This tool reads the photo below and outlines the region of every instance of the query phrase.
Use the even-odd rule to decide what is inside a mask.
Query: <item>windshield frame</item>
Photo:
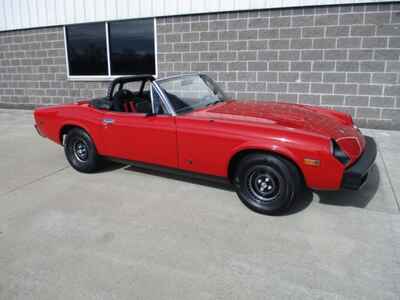
[[[172,111],[172,115],[181,115],[192,112],[193,110],[205,108],[207,106],[201,106],[191,109],[177,112],[171,102],[168,96],[164,91],[164,89],[159,85],[165,82],[186,77],[193,77],[198,76],[204,81],[208,88],[212,89],[209,85],[210,83],[213,88],[213,91],[222,96],[217,96],[222,103],[228,99],[226,95],[220,87],[208,76],[204,74],[198,73],[189,73],[187,74],[183,74],[164,78],[153,81],[153,84],[157,86],[158,91],[160,92],[162,96],[168,104],[169,111]]]

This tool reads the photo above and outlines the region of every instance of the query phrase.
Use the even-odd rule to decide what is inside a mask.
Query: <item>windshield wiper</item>
[[[215,105],[221,102],[224,102],[224,100],[220,100],[222,99],[218,100],[208,103],[206,106]]]

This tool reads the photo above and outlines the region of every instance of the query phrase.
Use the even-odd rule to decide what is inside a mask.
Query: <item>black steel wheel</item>
[[[272,215],[285,212],[293,202],[300,188],[300,175],[295,166],[289,161],[279,156],[268,154],[257,153],[246,156],[242,159],[237,167],[235,178],[237,179],[236,186],[237,193],[242,202],[250,209],[259,213]]]
[[[89,148],[87,144],[83,139],[78,138],[73,141],[73,151],[76,159],[80,162],[84,163],[88,161],[89,155]]]
[[[71,166],[75,169],[80,172],[86,173],[90,173],[96,171],[99,167],[101,160],[100,156],[97,153],[96,147],[88,133],[82,129],[78,128],[74,128],[69,131],[65,139],[64,145],[64,149],[66,157]]]
[[[272,168],[268,166],[256,165],[251,169],[247,178],[246,179],[249,191],[252,195],[256,201],[263,202],[270,202],[276,200],[279,196],[281,192],[282,184],[283,179],[281,175]]]

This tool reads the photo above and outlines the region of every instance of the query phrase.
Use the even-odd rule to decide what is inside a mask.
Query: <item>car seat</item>
[[[117,92],[113,97],[113,101],[112,108],[113,111],[122,112],[137,112],[136,109],[135,104],[133,100],[135,96],[132,92],[126,89],[122,89]]]

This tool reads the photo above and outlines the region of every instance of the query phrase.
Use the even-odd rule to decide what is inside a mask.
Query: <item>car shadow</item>
[[[294,202],[288,211],[283,214],[282,215],[282,216],[295,214],[300,212],[301,211],[306,209],[311,203],[313,199],[313,194],[312,190],[305,188],[304,188]]]
[[[135,172],[139,172],[144,174],[157,176],[169,179],[191,183],[205,186],[215,188],[221,189],[234,192],[235,190],[233,186],[228,181],[221,178],[218,178],[191,173],[184,173],[166,170],[156,170],[134,165],[125,166],[124,170]]]
[[[157,176],[180,181],[201,185],[208,187],[225,190],[226,191],[235,192],[234,186],[226,180],[212,177],[189,173],[189,174],[184,173],[184,174],[171,173],[167,171],[154,170],[134,165],[125,166],[124,170],[135,172],[139,172],[145,174]],[[308,189],[304,189],[289,210],[282,215],[288,215],[297,213],[303,210],[309,206],[312,201],[313,197],[312,191]]]
[[[361,189],[356,191],[348,190],[343,190],[331,192],[332,191],[313,191],[319,197],[319,203],[323,204],[341,206],[349,206],[359,208],[365,208],[368,204],[374,197],[378,191],[380,180],[380,176],[379,169],[375,163],[371,169],[369,175],[365,184]]]
[[[304,189],[288,211],[281,216],[295,214],[307,208],[312,202],[314,198],[314,194],[317,196],[319,203],[328,205],[345,206],[350,206],[360,208],[365,208],[374,197],[378,190],[380,181],[380,176],[378,167],[373,165],[366,183],[363,188],[357,191],[346,190],[334,191],[313,191],[309,189]],[[151,169],[137,165],[129,165],[116,162],[110,162],[97,173],[109,172],[120,169],[128,171],[141,173],[194,184],[202,185],[208,187],[234,192],[235,188],[227,181],[223,179],[201,175],[183,172],[184,173],[165,170]]]
[[[157,176],[178,181],[190,183],[223,190],[231,192],[235,192],[234,186],[226,180],[222,178],[196,174],[197,173],[183,172],[175,172],[175,170],[163,169],[159,170],[141,166],[142,165],[128,164],[113,161],[109,161],[102,169],[96,173],[111,172],[117,170],[122,170],[150,175]],[[308,189],[304,189],[288,211],[280,215],[288,215],[297,213],[307,208],[313,200],[313,192]]]
[[[126,164],[124,164],[112,161],[106,161],[102,166],[102,167],[98,169],[95,173],[97,174],[111,172],[116,170],[125,168],[126,166]]]
[[[145,174],[163,177],[166,178],[190,183],[223,190],[232,192],[236,192],[234,186],[226,180],[212,177],[189,173],[181,174],[171,173],[167,171],[164,171],[149,169],[134,165],[125,166],[124,170],[135,172],[139,172]],[[288,215],[297,213],[303,210],[309,206],[312,201],[313,197],[312,191],[305,188],[288,211],[280,215]]]

